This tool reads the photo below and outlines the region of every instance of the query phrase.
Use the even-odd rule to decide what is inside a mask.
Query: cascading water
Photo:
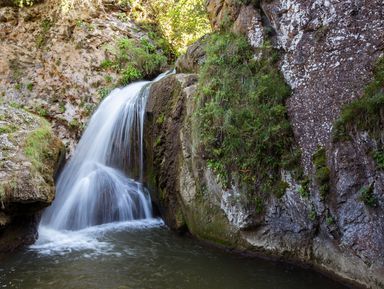
[[[62,172],[57,183],[57,196],[52,206],[45,211],[39,229],[39,239],[29,250],[18,252],[11,260],[0,261],[0,288],[39,288],[43,289],[80,288],[178,288],[182,289],[205,288],[248,288],[337,289],[346,288],[325,280],[323,276],[299,269],[285,267],[263,260],[256,260],[232,255],[202,246],[190,239],[182,239],[163,228],[163,221],[151,218],[151,204],[149,196],[142,184],[143,176],[143,136],[144,112],[149,90],[150,82],[139,82],[122,89],[116,89],[102,103],[91,119],[75,153]]]
[[[51,206],[43,214],[40,226],[57,230],[80,230],[91,226],[113,222],[152,218],[151,200],[148,193],[142,184],[143,176],[143,136],[145,107],[151,82],[136,82],[122,89],[115,89],[101,104],[92,117],[79,143],[73,156],[60,175],[57,184],[57,191],[56,198]],[[165,75],[160,75],[155,81],[159,80]]]

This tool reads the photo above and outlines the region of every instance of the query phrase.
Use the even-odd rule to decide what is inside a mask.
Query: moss
[[[332,216],[327,216],[326,219],[326,224],[329,225],[333,225],[335,222]]]
[[[289,187],[289,184],[287,182],[283,181],[279,181],[278,185],[277,186],[276,191],[275,193],[277,198],[282,198],[284,195],[286,191]]]
[[[99,96],[102,101],[105,97],[106,97],[111,93],[112,89],[108,88],[103,87],[105,88],[100,88],[98,91]]]
[[[64,101],[63,103],[62,101],[59,105],[59,109],[60,113],[65,113],[66,109]]]
[[[20,91],[23,87],[23,84],[21,83],[16,83],[15,85],[15,89]]]
[[[113,81],[113,80],[112,76],[108,75],[104,77],[106,83],[112,83]]]
[[[245,37],[221,31],[210,36],[205,46],[206,54],[206,59],[200,70],[198,89],[198,110],[194,117],[199,126],[200,136],[208,164],[222,180],[223,185],[228,187],[234,182],[240,185],[242,190],[251,200],[258,196],[264,198],[274,193],[278,197],[282,195],[281,170],[286,167],[293,169],[300,166],[300,152],[295,148],[293,133],[287,114],[287,110],[284,103],[290,95],[290,90],[278,70],[277,66],[278,54],[268,43],[261,50],[263,57],[257,61],[254,57],[254,52]]]
[[[162,137],[160,136],[159,135],[156,139],[156,141],[154,143],[154,147],[156,147],[160,145],[161,145],[162,141]]]
[[[42,117],[47,117],[49,114],[48,108],[47,110],[45,107],[38,107],[35,109],[37,114]]]
[[[359,99],[355,100],[351,103],[344,106],[338,119],[335,124],[333,133],[335,142],[349,140],[353,132],[357,130],[368,132],[371,137],[377,140],[380,140],[383,131],[384,123],[383,115],[384,111],[384,57],[381,57],[377,62],[373,70],[373,79],[365,88],[363,96]]]
[[[259,196],[257,196],[254,198],[254,202],[255,212],[259,214],[260,214],[264,211],[265,207],[263,199]]]
[[[29,91],[32,91],[34,86],[33,83],[28,83],[26,87]]]
[[[384,170],[384,150],[382,149],[378,150],[375,150],[373,153],[373,158],[375,162],[378,169],[380,170]]]
[[[18,129],[17,128],[15,125],[9,124],[11,125],[0,126],[0,134],[9,134],[14,132]]]
[[[309,184],[310,186],[310,181],[308,177],[305,177],[300,183],[300,187],[298,191],[298,192],[302,198],[304,198],[308,199],[310,195]]]
[[[23,104],[13,101],[12,101],[8,103],[10,104],[9,105],[14,108],[19,109],[19,108],[23,108]]]
[[[42,48],[46,43],[47,41],[48,33],[53,25],[53,22],[49,19],[45,19],[41,22],[40,27],[40,32],[37,36],[35,41],[38,48]]]
[[[373,208],[378,206],[378,201],[376,197],[373,192],[373,183],[367,186],[363,186],[359,191],[360,198],[360,201],[364,202],[365,205]]]
[[[100,64],[100,68],[103,69],[108,69],[113,68],[115,64],[114,63],[112,60],[108,59],[104,59]]]
[[[327,196],[329,194],[330,188],[330,170],[327,165],[327,161],[325,148],[323,147],[319,147],[317,151],[314,154],[312,158],[313,163],[316,171],[315,174],[315,180],[319,188],[320,197],[324,200]]]
[[[46,180],[52,180],[53,172],[58,155],[61,149],[62,145],[52,134],[52,130],[48,122],[42,119],[40,127],[33,131],[27,136],[23,145],[23,150],[26,157],[31,161],[32,165],[35,170],[43,175]]]
[[[309,211],[308,216],[308,217],[311,221],[315,221],[317,217],[317,214],[314,208],[313,208]]]
[[[162,125],[164,122],[166,117],[164,113],[161,113],[156,120],[156,124],[158,125]]]
[[[76,118],[73,118],[69,123],[69,125],[70,129],[74,130],[78,130],[81,126],[81,125],[80,121]]]
[[[187,225],[191,233],[201,239],[214,242],[214,243],[229,247],[235,247],[237,242],[237,236],[232,232],[229,224],[226,217],[220,208],[213,205],[207,200],[199,198],[194,202],[193,207],[187,208],[185,210],[187,217],[186,219]]]

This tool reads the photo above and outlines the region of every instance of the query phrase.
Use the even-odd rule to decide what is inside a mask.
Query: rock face
[[[118,76],[115,72],[101,69],[100,64],[105,60],[117,39],[124,37],[140,39],[148,37],[146,33],[125,15],[128,8],[117,3],[121,1],[66,1],[70,3],[75,3],[73,7],[62,6],[61,1],[47,0],[30,7],[0,7],[0,97],[8,102],[16,102],[41,115],[51,120],[54,128],[71,152],[87,120],[98,104],[107,93],[107,89],[114,83]]]
[[[0,2],[0,104],[5,104],[0,107],[0,155],[1,161],[0,182],[0,254],[5,250],[10,251],[21,245],[31,243],[35,237],[39,211],[50,204],[54,197],[53,174],[61,144],[53,135],[57,135],[65,144],[69,156],[72,152],[88,119],[96,107],[116,84],[121,76],[113,69],[104,68],[102,64],[117,54],[116,43],[124,37],[150,46],[157,35],[150,38],[148,31],[141,28],[130,17],[131,8],[129,1],[111,0],[90,1],[76,0],[67,1],[55,0],[35,0],[33,6],[18,7],[13,0],[5,0]]]
[[[205,166],[199,151],[196,124],[192,120],[195,104],[194,92],[196,91],[197,78],[195,74],[177,74],[166,78],[154,84],[151,89],[149,101],[147,105],[146,146],[146,164],[147,186],[154,192],[159,192],[153,195],[153,200],[159,206],[161,215],[172,228],[181,231],[188,230],[201,238],[230,245],[237,243],[236,232],[232,232],[229,223],[220,207],[220,201],[222,192],[220,186],[216,183],[214,175],[209,171],[204,170]]]
[[[268,199],[264,214],[254,215],[248,205],[240,201],[242,192],[237,188],[223,189],[214,173],[209,169],[200,148],[198,127],[192,119],[196,108],[193,93],[197,86],[187,79],[196,79],[194,75],[178,74],[163,80],[153,86],[148,107],[148,119],[154,128],[148,130],[148,160],[154,160],[154,168],[149,167],[149,184],[162,211],[168,224],[175,229],[188,229],[198,237],[236,248],[250,250],[308,264],[353,283],[372,288],[384,288],[384,199],[383,172],[375,163],[370,152],[378,146],[364,131],[352,131],[350,140],[341,142],[332,139],[332,129],[344,105],[362,96],[364,88],[372,79],[372,67],[384,51],[384,8],[381,1],[305,1],[301,0],[247,1],[255,4],[244,5],[240,1],[222,0],[207,0],[207,6],[213,28],[223,28],[247,35],[250,42],[256,49],[267,40],[281,52],[280,69],[292,90],[292,95],[286,104],[297,142],[302,152],[302,163],[309,180],[308,188],[309,197],[300,193],[302,186],[286,171],[281,172],[282,179],[289,185],[283,197]],[[329,195],[325,198],[321,196],[321,189],[316,180],[316,169],[312,159],[319,146],[325,148],[325,165],[329,170]],[[177,67],[179,72],[198,72],[198,65],[205,60],[198,43],[194,45],[179,61]],[[377,201],[377,205],[371,208],[361,200],[363,190],[368,190]]]
[[[54,136],[51,127],[47,121],[26,111],[6,105],[0,105],[0,164],[1,168],[0,179],[0,255],[5,252],[10,252],[22,245],[29,244],[35,240],[37,223],[39,212],[53,201],[55,193],[53,177],[61,154],[65,154],[64,146],[60,140]]]

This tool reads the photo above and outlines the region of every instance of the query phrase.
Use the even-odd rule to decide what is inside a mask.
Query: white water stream
[[[81,138],[74,154],[64,168],[59,177],[56,186],[56,198],[53,203],[43,214],[39,228],[39,238],[33,248],[47,252],[51,251],[64,252],[72,246],[79,249],[86,248],[98,250],[105,245],[98,243],[93,233],[116,228],[116,224],[121,222],[122,226],[161,225],[161,220],[152,220],[152,210],[150,197],[148,192],[142,184],[143,176],[143,137],[145,108],[150,88],[151,82],[143,81],[131,84],[124,88],[115,89],[101,104],[90,120],[89,124]],[[154,82],[162,78],[167,74],[162,74]]]

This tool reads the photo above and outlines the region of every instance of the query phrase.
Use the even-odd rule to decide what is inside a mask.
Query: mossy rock
[[[55,136],[49,123],[44,119],[21,109],[11,107],[3,104],[0,108],[1,122],[0,120],[0,141],[1,157],[0,164],[2,168],[0,176],[0,197],[2,208],[7,214],[16,215],[24,214],[26,212],[18,212],[17,207],[30,204],[26,211],[31,213],[50,204],[54,198],[54,176],[59,157],[63,151],[64,147],[61,141]],[[12,129],[1,129],[1,128],[12,127]]]

